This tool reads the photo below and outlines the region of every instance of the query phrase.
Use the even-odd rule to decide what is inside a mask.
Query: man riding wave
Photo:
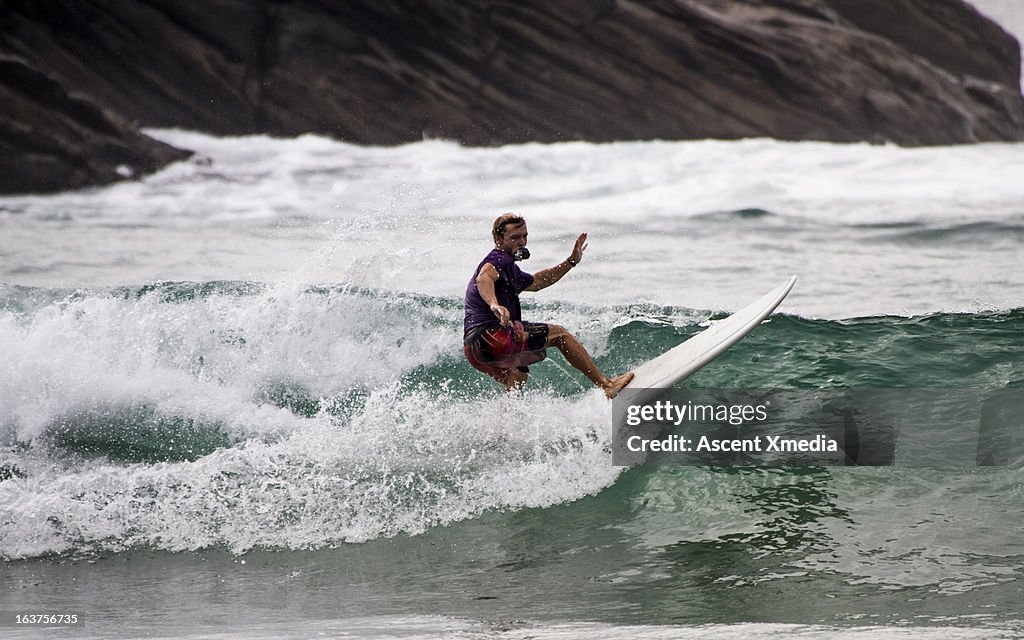
[[[524,291],[539,291],[557,282],[581,261],[587,245],[587,233],[579,234],[569,258],[556,265],[533,274],[524,273],[515,262],[529,257],[526,221],[520,216],[510,213],[499,216],[493,223],[492,231],[495,247],[479,264],[468,284],[465,297],[464,352],[472,366],[503,384],[509,390],[522,387],[528,379],[529,365],[545,359],[547,347],[557,347],[569,363],[604,391],[607,398],[614,398],[632,379],[634,374],[629,372],[610,379],[599,369],[578,339],[561,325],[522,321],[519,294]]]

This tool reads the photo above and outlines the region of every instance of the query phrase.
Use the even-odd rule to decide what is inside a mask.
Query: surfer
[[[583,233],[576,240],[570,257],[555,266],[532,274],[524,272],[514,263],[529,258],[526,221],[520,216],[510,213],[499,216],[493,223],[492,231],[495,247],[479,264],[468,284],[465,297],[464,352],[472,366],[503,384],[507,390],[521,388],[528,379],[529,365],[545,359],[547,347],[558,347],[568,362],[604,391],[607,398],[612,398],[634,378],[632,372],[609,379],[596,365],[589,354],[576,337],[560,325],[522,321],[519,294],[523,291],[539,291],[557,282],[581,261],[587,245],[587,234]]]

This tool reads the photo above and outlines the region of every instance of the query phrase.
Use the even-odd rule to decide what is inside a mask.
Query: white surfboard
[[[794,286],[797,276],[791,276],[787,282],[774,289],[746,307],[724,319],[718,321],[708,328],[677,346],[634,369],[635,377],[624,389],[653,389],[668,388],[690,376],[720,355],[754,329],[779,306]]]

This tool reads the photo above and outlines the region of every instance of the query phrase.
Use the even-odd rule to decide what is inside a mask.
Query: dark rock
[[[66,0],[4,0],[7,7],[0,21],[0,50],[9,49],[59,80],[63,85],[84,94],[128,120],[149,127],[185,127],[217,132],[255,131],[256,103],[246,92],[248,73],[258,74],[257,58],[252,52],[263,36],[259,31],[263,3],[240,0],[215,0],[207,3],[194,0]]]
[[[105,111],[89,100],[69,93],[58,82],[14,58],[0,56],[0,102],[4,110],[4,118],[0,122],[0,193],[45,192],[107,183],[152,172],[172,161],[184,158],[190,154],[144,136],[117,117]]]
[[[829,6],[845,19],[862,30],[885,37],[910,52],[925,58],[937,66],[960,76],[972,76],[978,79],[1000,83],[1017,93],[1020,77],[1020,50],[1016,39],[991,22],[972,6],[958,0],[902,0],[898,2],[880,2],[876,0],[826,0]]]
[[[7,0],[0,16],[0,50],[59,83],[70,94],[85,96],[139,126],[188,128],[219,134],[269,133],[282,136],[313,132],[361,144],[396,144],[436,136],[476,145],[531,141],[772,137],[791,140],[884,141],[912,145],[1024,140],[1024,104],[1019,91],[1019,48],[1004,32],[961,0],[585,0],[567,3],[500,0],[217,0],[201,3],[191,0],[49,0]]]

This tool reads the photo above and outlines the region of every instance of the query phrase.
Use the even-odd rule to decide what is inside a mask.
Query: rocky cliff
[[[794,140],[869,141],[915,145],[1024,140],[1024,104],[1019,91],[1019,50],[1016,41],[961,0],[586,0],[552,3],[529,0],[136,0],[4,0],[0,6],[0,100],[4,105],[0,191],[63,189],[149,171],[182,155],[138,134],[134,127],[179,127],[221,134],[314,132],[357,143],[394,144],[441,136],[475,146],[530,141],[771,137]]]
[[[103,110],[93,101],[83,96],[73,94],[51,77],[25,64],[23,60],[0,56],[0,101],[4,114],[0,124],[0,193],[47,192],[105,183],[153,171],[172,161],[187,157],[189,153],[165,145],[143,135],[134,127],[115,115]]]

